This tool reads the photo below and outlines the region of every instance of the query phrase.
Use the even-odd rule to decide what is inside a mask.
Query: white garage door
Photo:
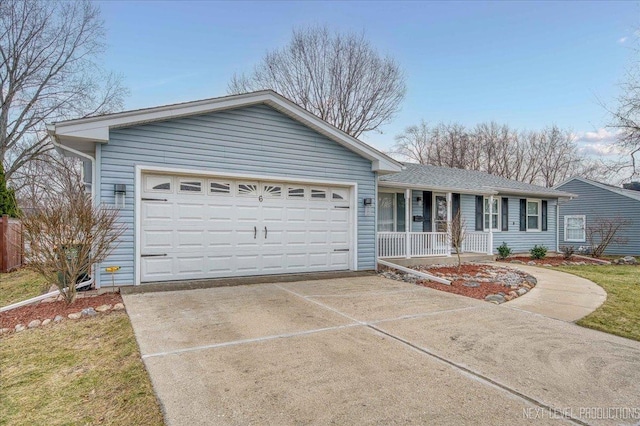
[[[317,271],[346,270],[350,265],[350,200],[350,188],[278,182],[148,174],[143,176],[143,185],[141,207],[141,281],[145,282]]]

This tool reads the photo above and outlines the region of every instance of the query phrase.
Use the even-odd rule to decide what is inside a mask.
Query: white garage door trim
[[[142,179],[143,173],[149,173],[154,172],[161,173],[224,178],[237,179],[247,179],[267,181],[277,181],[287,183],[297,183],[347,187],[351,189],[350,194],[350,204],[352,228],[350,237],[351,269],[357,271],[358,259],[357,245],[358,237],[358,186],[356,182],[351,182],[289,177],[283,177],[267,175],[245,174],[209,171],[192,169],[136,165],[135,170],[135,204],[134,208],[135,226],[134,234],[135,238],[135,266],[135,285],[140,285],[142,277],[141,258],[141,236],[142,232],[141,219]]]

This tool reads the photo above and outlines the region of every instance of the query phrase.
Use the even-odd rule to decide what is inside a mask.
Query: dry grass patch
[[[603,305],[591,314],[577,322],[579,325],[636,340],[640,341],[640,266],[626,265],[590,265],[588,266],[572,266],[556,268],[559,270],[577,275],[590,280],[604,288],[607,293],[607,298]]]
[[[12,272],[0,274],[0,307],[31,298],[47,292],[49,287],[41,276],[30,270],[23,268]]]
[[[70,321],[13,334],[0,339],[0,371],[2,382],[0,389],[0,423],[16,425],[46,424],[50,425],[75,424],[90,425],[99,424],[122,425],[163,425],[163,419],[146,371],[142,363],[128,317],[124,312],[114,312],[84,320]]]

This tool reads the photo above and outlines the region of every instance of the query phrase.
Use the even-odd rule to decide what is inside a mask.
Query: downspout
[[[53,145],[57,148],[68,152],[78,156],[82,158],[88,159],[91,163],[91,174],[92,178],[91,187],[91,201],[95,208],[96,192],[96,162],[94,157],[90,155],[74,149],[63,145],[58,142],[55,133],[55,128],[48,127],[48,132],[51,137]],[[97,266],[92,264],[92,282],[94,281],[98,273]],[[99,288],[99,284],[97,287]]]

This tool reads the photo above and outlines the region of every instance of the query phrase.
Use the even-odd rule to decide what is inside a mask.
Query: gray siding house
[[[558,198],[570,195],[560,191],[523,184],[475,172],[410,165],[404,165],[339,130],[271,90],[65,121],[50,125],[48,130],[58,151],[84,160],[85,180],[95,203],[119,209],[119,220],[126,230],[111,256],[94,271],[97,286],[111,284],[111,276],[104,271],[107,266],[121,266],[114,279],[117,285],[224,277],[343,270],[373,270],[379,257],[416,257],[452,255],[445,228],[458,208],[471,226],[465,249],[470,252],[491,253],[504,240],[516,250],[526,251],[535,243],[557,247],[556,207]]]
[[[585,230],[599,218],[611,219],[622,218],[629,222],[629,226],[625,228],[620,235],[627,241],[623,244],[611,244],[604,253],[614,255],[640,255],[640,191],[616,187],[579,177],[573,177],[557,186],[557,189],[575,194],[579,197],[560,203],[560,220],[559,224],[560,246],[573,246],[577,248],[588,245]]]

